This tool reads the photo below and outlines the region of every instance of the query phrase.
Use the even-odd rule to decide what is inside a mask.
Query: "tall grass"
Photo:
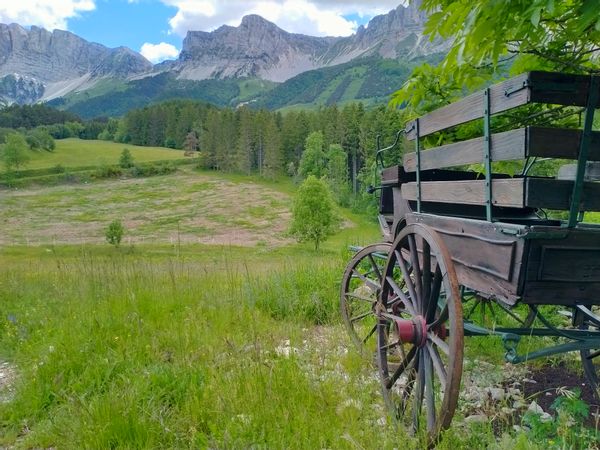
[[[331,302],[337,291],[334,275],[338,261],[329,265],[323,262],[311,269],[264,271],[262,277],[245,272],[244,265],[221,260],[225,267],[215,267],[208,261],[188,261],[176,257],[148,260],[141,256],[119,254],[100,256],[84,251],[78,257],[33,259],[0,269],[0,352],[17,366],[19,374],[13,401],[0,406],[0,444],[28,447],[95,448],[201,447],[224,448],[268,447],[273,448],[315,448],[364,447],[373,442],[392,445],[394,432],[377,424],[384,414],[378,399],[377,383],[362,383],[371,373],[339,349],[339,341],[346,341],[341,331],[332,339],[314,334],[307,324],[333,321],[335,305]],[[339,372],[339,363],[346,364],[352,376]],[[338,356],[325,363],[322,358],[334,352]],[[285,307],[285,298],[292,294],[291,305]]]

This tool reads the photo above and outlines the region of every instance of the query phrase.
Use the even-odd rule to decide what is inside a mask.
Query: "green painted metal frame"
[[[591,140],[593,120],[595,111],[598,101],[600,85],[600,76],[591,76],[590,81],[583,131],[579,151],[576,174],[567,225],[568,229],[576,226],[578,222],[582,220],[580,213],[580,205],[582,197],[585,174],[589,148]]]
[[[545,328],[509,328],[499,327],[492,330],[478,326],[469,322],[464,322],[464,336],[480,337],[496,335],[502,338],[506,350],[505,359],[514,364],[528,361],[539,358],[575,351],[600,348],[600,331],[580,330],[565,330]],[[522,336],[542,336],[565,337],[573,341],[544,348],[521,355],[517,354],[516,348]]]
[[[483,161],[485,172],[486,204],[486,217],[487,221],[491,222],[493,221],[492,210],[492,182],[491,149],[492,141],[491,143],[490,118],[490,89],[486,88],[484,92],[484,113],[483,117],[484,133],[484,161]]]
[[[420,213],[421,211],[421,172],[421,165],[420,130],[419,119],[415,119],[415,130],[416,136],[415,141],[416,163],[416,171],[417,193],[417,212]]]

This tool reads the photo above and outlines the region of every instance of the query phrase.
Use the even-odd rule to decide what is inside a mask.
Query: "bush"
[[[120,220],[113,220],[108,226],[105,233],[105,236],[108,243],[117,247],[120,245],[123,236],[125,231],[123,224]]]
[[[126,169],[130,168],[134,166],[134,160],[129,150],[130,149],[124,148],[121,154],[119,161],[119,166],[122,168]]]

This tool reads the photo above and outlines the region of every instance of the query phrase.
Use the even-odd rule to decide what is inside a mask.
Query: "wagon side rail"
[[[564,226],[573,227],[581,220],[583,211],[600,211],[600,183],[584,182],[587,161],[600,161],[600,133],[592,130],[593,118],[600,98],[600,77],[557,73],[529,72],[490,87],[412,121],[405,128],[406,137],[415,142],[415,151],[404,156],[403,163],[405,172],[415,174],[415,181],[402,185],[402,195],[407,200],[416,203],[416,211],[421,212],[424,203],[454,203],[484,207],[487,221],[494,221],[494,207],[521,209],[525,208],[567,210],[570,216]],[[528,126],[493,134],[490,125],[491,116],[530,103],[585,107],[585,118],[582,129],[569,129]],[[574,181],[524,176],[506,178],[492,172],[492,161],[531,160],[537,158],[551,158],[572,159],[577,161]],[[432,134],[474,120],[483,120],[483,136],[424,150],[421,139]],[[485,176],[477,180],[427,180],[425,174],[429,171],[482,162]]]

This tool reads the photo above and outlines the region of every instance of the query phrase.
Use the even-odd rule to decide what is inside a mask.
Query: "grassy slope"
[[[183,151],[161,147],[144,147],[126,144],[120,144],[106,141],[94,140],[84,140],[73,138],[56,140],[56,148],[54,152],[48,152],[42,151],[29,153],[31,159],[25,169],[35,169],[50,168],[60,164],[66,168],[71,168],[85,166],[98,166],[106,164],[117,164],[124,147],[129,149],[135,162],[146,162],[162,160],[184,159]]]

